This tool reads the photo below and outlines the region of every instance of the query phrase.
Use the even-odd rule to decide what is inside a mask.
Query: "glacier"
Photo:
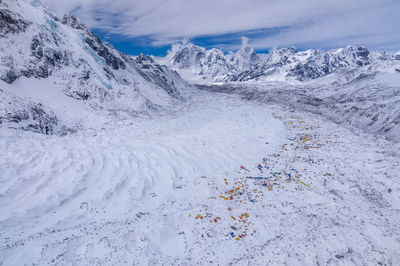
[[[328,118],[337,123],[360,129],[370,133],[382,135],[395,142],[400,142],[400,92],[399,88],[400,76],[400,61],[397,53],[390,53],[382,51],[370,51],[364,47],[346,46],[348,47],[327,51],[315,50],[297,51],[294,47],[272,50],[268,55],[258,55],[246,44],[235,54],[224,55],[216,49],[207,50],[186,41],[174,45],[166,57],[158,60],[179,72],[201,88],[221,92],[225,90],[231,93],[236,93],[248,99],[253,98],[266,102],[279,102],[301,111],[313,112]],[[209,56],[216,53],[222,56]],[[238,65],[238,57],[242,63]]]
[[[246,43],[235,53],[225,53],[215,48],[208,50],[185,41],[173,45],[167,56],[162,58],[147,55],[129,56],[104,43],[75,16],[58,17],[39,1],[21,0],[2,0],[0,7],[0,265],[340,265],[396,265],[400,263],[400,53],[370,51],[364,47],[349,46],[329,51],[316,50],[298,51],[293,47],[274,50],[267,54],[259,54]]]

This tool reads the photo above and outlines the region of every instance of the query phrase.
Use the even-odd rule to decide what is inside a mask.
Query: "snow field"
[[[398,147],[380,139],[350,131],[313,115],[290,112],[276,106],[263,105],[222,94],[199,92],[192,95],[185,108],[175,113],[150,119],[140,118],[123,120],[63,137],[1,129],[0,189],[0,260],[4,265],[27,264],[158,264],[170,265],[221,264],[273,264],[308,265],[321,264],[348,265],[395,264],[399,262],[399,203],[400,197]]]

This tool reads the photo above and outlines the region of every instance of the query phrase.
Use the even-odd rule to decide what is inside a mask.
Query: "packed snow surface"
[[[51,136],[0,127],[0,265],[48,264],[173,265],[219,264],[292,265],[398,265],[400,261],[400,221],[399,146],[383,139],[345,128],[316,116],[253,100],[247,101],[235,95],[198,91],[190,96],[182,108],[172,113],[149,118],[128,118],[64,136]]]

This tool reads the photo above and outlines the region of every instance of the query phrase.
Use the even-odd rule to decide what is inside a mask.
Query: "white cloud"
[[[249,40],[250,39],[244,36],[242,36],[241,39],[242,46],[244,46],[248,45]]]
[[[396,0],[252,0],[135,0],[43,0],[61,13],[66,12],[73,12],[91,27],[100,28],[108,32],[118,34],[135,37],[142,36],[151,36],[154,40],[154,45],[170,43],[185,37],[190,38],[207,35],[215,35],[267,28],[285,28],[279,34],[252,38],[249,43],[257,48],[268,48],[278,45],[288,45],[314,42],[327,45],[340,42],[357,43],[379,47],[379,43],[386,44],[397,41],[400,35],[399,22],[400,1]]]

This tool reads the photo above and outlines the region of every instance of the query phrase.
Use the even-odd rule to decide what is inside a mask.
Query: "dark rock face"
[[[366,47],[357,47],[356,55],[366,61],[368,60],[369,51],[368,50]]]
[[[48,115],[41,107],[41,105],[36,105],[31,107],[30,112],[27,116],[31,116],[33,120],[39,122],[36,124],[31,124],[28,126],[34,130],[32,131],[34,131],[45,134],[53,134],[54,130],[54,125],[57,125],[57,119],[55,115],[54,114]]]
[[[320,68],[316,66],[314,66],[310,64],[302,64],[300,63],[296,65],[294,69],[292,69],[288,76],[293,76],[300,80],[313,79],[315,79],[327,74],[329,71],[327,67],[322,67]]]
[[[134,60],[138,67],[138,71],[145,79],[158,85],[164,89],[168,94],[174,97],[180,97],[179,93],[176,88],[173,80],[170,80],[170,76],[175,76],[179,79],[179,75],[175,72],[170,71],[166,66],[160,65],[155,62],[152,57],[141,54]]]
[[[34,37],[31,44],[31,50],[33,58],[32,63],[23,70],[21,71],[22,75],[26,77],[45,78],[49,77],[55,69],[59,69],[63,66],[69,66],[71,56],[70,52],[63,50],[58,50],[46,46],[46,43],[51,42],[45,34],[42,33],[35,36]],[[58,45],[58,44],[55,38],[52,44]]]
[[[115,70],[122,69],[126,69],[126,65],[125,64],[121,59],[117,57],[112,53],[110,51],[107,47],[104,46],[100,39],[99,39],[91,33],[90,36],[85,38],[85,42],[101,57],[105,60],[106,64],[110,66]]]
[[[27,21],[25,21],[18,15],[7,9],[0,9],[0,37],[5,37],[6,35],[11,33],[14,34],[25,31],[27,28],[31,23]]]
[[[200,61],[201,59],[205,57],[205,53],[201,51],[200,51],[196,54],[195,59],[196,61]],[[179,55],[176,59],[177,62],[181,61],[183,57],[184,58],[185,57],[184,54],[181,54],[180,57],[182,58],[179,58]]]
[[[174,56],[173,60],[173,64],[179,65],[182,68],[188,68],[193,67],[192,64],[201,65],[200,61],[206,56],[205,49],[201,49],[201,47],[198,47],[194,45],[190,45],[187,47],[185,47]]]
[[[34,37],[32,41],[31,46],[32,55],[43,62],[46,65],[52,66],[52,67],[65,65],[66,66],[70,65],[69,64],[69,53],[66,51],[58,50],[47,47],[46,47],[44,42],[43,41],[43,36],[39,35]]]
[[[19,77],[14,71],[10,70],[8,71],[7,71],[5,75],[0,77],[0,79],[4,81],[9,84],[13,83],[13,82],[19,78]]]
[[[31,56],[25,58],[25,62],[16,65],[12,56],[3,57],[1,63],[9,69],[5,71],[0,75],[0,79],[10,84],[22,76],[40,78],[47,78],[52,74],[54,70],[61,68],[63,66],[69,66],[71,55],[67,50],[57,49],[59,42],[58,37],[55,32],[43,30],[36,35],[32,39],[30,48],[31,52]],[[26,30],[26,28],[31,24],[21,19],[20,15],[17,14],[5,9],[0,10],[1,18],[0,24],[2,25],[1,34],[13,33],[17,34]]]
[[[45,108],[40,104],[30,103],[26,107],[7,113],[5,117],[0,116],[0,124],[5,123],[13,123],[15,127],[19,128],[23,130],[31,131],[48,135],[59,134],[63,135],[69,132],[72,132],[72,130],[60,125],[58,120],[55,114],[49,110],[45,110]]]
[[[72,28],[80,30],[87,30],[86,26],[78,19],[74,16],[70,16],[64,15],[61,21],[64,25],[67,25],[71,27]]]
[[[241,72],[235,75],[232,75],[228,77],[228,80],[236,82],[239,81],[244,81],[253,80],[258,78],[262,76],[266,73],[267,69],[265,65],[261,64],[256,64],[258,65],[255,65],[248,70]]]

